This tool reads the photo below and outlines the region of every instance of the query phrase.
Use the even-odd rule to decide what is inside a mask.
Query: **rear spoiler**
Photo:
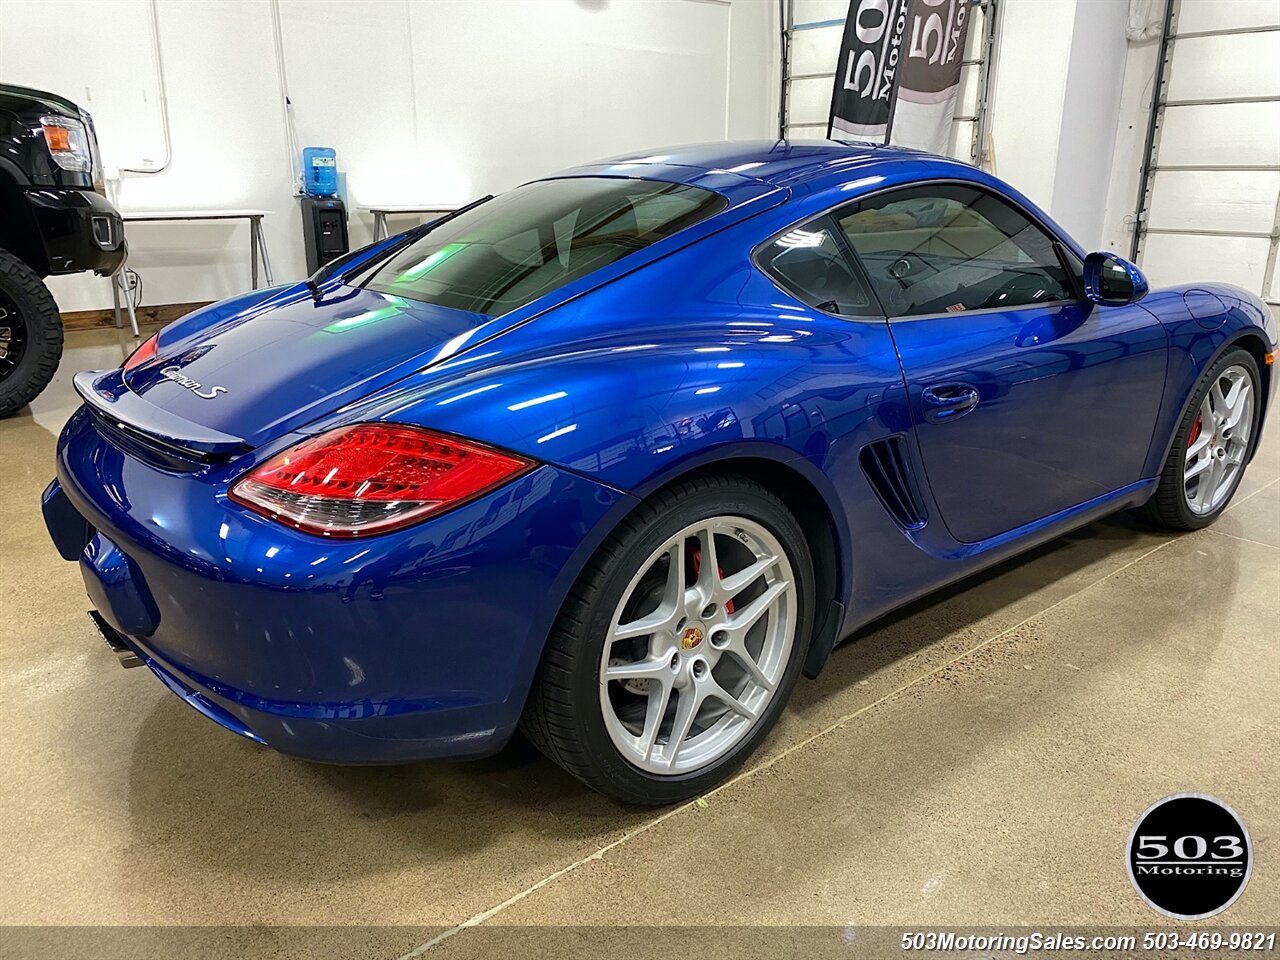
[[[73,388],[95,415],[105,419],[125,431],[176,449],[206,454],[230,454],[250,449],[245,440],[201,425],[177,416],[146,400],[128,388],[123,379],[123,370],[118,369],[87,371],[74,375]]]

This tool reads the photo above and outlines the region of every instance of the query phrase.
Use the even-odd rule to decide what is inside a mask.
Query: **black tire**
[[[1138,510],[1139,515],[1151,523],[1176,531],[1190,531],[1202,528],[1214,522],[1231,502],[1256,444],[1262,401],[1258,368],[1255,360],[1249,352],[1239,347],[1228,350],[1203,373],[1191,394],[1160,476],[1156,492],[1146,504]],[[1202,404],[1213,383],[1231,366],[1241,366],[1250,377],[1255,398],[1243,465],[1232,480],[1232,489],[1217,507],[1209,513],[1201,514],[1193,512],[1187,502],[1184,478],[1186,454],[1193,429]]]
[[[737,475],[713,475],[674,483],[646,500],[601,544],[572,589],[551,632],[521,722],[521,730],[537,748],[587,786],[623,802],[644,805],[669,804],[693,798],[720,784],[739,768],[773,726],[793,690],[808,649],[813,620],[814,580],[811,559],[801,527],[780,500],[762,486]],[[624,592],[644,561],[669,538],[689,525],[715,516],[741,516],[764,526],[782,545],[794,575],[798,598],[796,631],[789,656],[774,695],[745,737],[715,762],[684,774],[664,776],[650,773],[631,764],[611,741],[602,715],[598,683],[604,641]]]
[[[52,379],[61,357],[63,348],[63,329],[60,314],[53,298],[37,274],[10,253],[0,250],[0,418],[8,417],[38,396]]]

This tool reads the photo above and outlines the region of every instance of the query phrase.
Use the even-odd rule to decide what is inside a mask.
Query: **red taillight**
[[[150,337],[132,352],[125,360],[122,365],[122,369],[126,371],[130,370],[153,358],[157,352],[158,333]]]
[[[531,461],[470,442],[411,426],[370,423],[337,429],[306,440],[257,467],[231,487],[230,498],[259,513],[303,531],[324,536],[350,538],[396,530],[458,506],[532,469]]]

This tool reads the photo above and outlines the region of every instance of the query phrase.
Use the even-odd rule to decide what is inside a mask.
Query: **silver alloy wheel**
[[[1244,367],[1234,364],[1223,371],[1208,390],[1192,427],[1184,461],[1184,493],[1189,509],[1197,515],[1210,514],[1220,506],[1233,489],[1238,475],[1243,468],[1252,426],[1254,401],[1251,378]]]
[[[633,576],[613,616],[599,671],[600,702],[610,739],[630,764],[657,775],[678,775],[702,768],[724,756],[749,733],[770,703],[787,667],[796,631],[798,600],[792,567],[778,539],[760,523],[741,517],[719,516],[687,526],[654,551]]]

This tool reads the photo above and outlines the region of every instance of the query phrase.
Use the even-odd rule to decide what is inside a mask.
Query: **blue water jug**
[[[303,151],[303,164],[304,190],[307,195],[315,197],[332,197],[338,193],[338,180],[336,164],[336,152],[333,148],[321,147],[306,147]]]

